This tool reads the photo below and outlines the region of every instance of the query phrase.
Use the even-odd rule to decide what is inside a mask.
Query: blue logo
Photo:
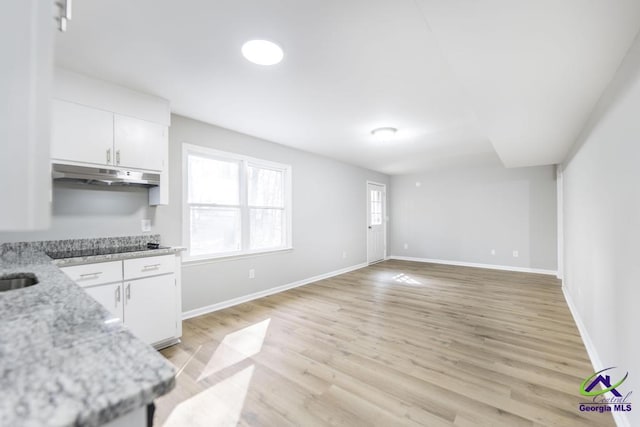
[[[624,396],[618,389],[627,379],[629,375],[627,371],[618,381],[612,382],[611,375],[604,373],[615,369],[615,367],[610,367],[594,373],[583,381],[580,386],[580,392],[582,396],[592,397],[592,400],[588,402],[581,402],[578,409],[583,412],[596,412],[600,413],[609,412],[631,412],[632,406],[630,399],[632,392],[629,392]],[[606,394],[610,393],[611,397]]]
[[[623,397],[616,389],[618,387],[628,378],[628,371],[622,379],[612,386],[610,376],[608,375],[600,375],[601,373],[616,368],[614,367],[610,367],[597,372],[583,381],[581,385],[581,394],[585,396],[595,396],[610,392],[617,397]],[[592,391],[598,384],[602,384],[605,388]]]

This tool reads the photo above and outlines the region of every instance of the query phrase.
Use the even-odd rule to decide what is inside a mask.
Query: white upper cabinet
[[[53,96],[53,144],[51,158],[55,161],[107,165],[129,169],[135,169],[164,172],[168,163],[168,128],[170,124],[170,108],[167,100],[135,91],[118,85],[66,70],[56,68],[54,73]]]
[[[49,226],[51,210],[51,174],[49,164],[50,126],[50,99],[53,68],[53,36],[56,23],[54,19],[54,2],[45,0],[10,0],[2,2],[2,36],[0,40],[0,55],[2,64],[0,70],[0,198],[3,207],[0,211],[0,231],[22,231],[44,229]]]
[[[51,127],[53,136],[51,160],[56,163],[96,165],[103,165],[126,169],[135,169],[160,173],[160,186],[149,188],[149,201],[151,205],[167,205],[169,200],[168,183],[169,176],[168,165],[168,129],[170,125],[170,106],[167,100],[139,92],[108,82],[62,69],[56,68],[54,72],[53,91],[53,123]]]
[[[167,126],[94,108],[67,101],[53,100],[53,113],[51,158],[55,161],[101,165],[156,171],[163,171],[167,147]]]
[[[70,102],[54,100],[52,114],[52,135],[51,156],[53,160],[58,160],[88,163],[99,165],[112,165],[115,155],[113,150],[114,136],[114,122],[113,113],[88,107]]]
[[[147,121],[115,114],[114,121],[114,145],[116,156],[116,165],[124,167],[160,171],[164,170],[165,153],[167,145],[167,127]]]

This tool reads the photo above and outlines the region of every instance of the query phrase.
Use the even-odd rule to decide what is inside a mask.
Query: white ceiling
[[[604,88],[608,84],[640,26],[640,3],[636,0],[315,0],[134,0],[77,0],[68,32],[56,37],[56,61],[60,66],[170,99],[174,112],[255,136],[391,174],[411,173],[435,167],[502,163],[511,167],[561,162]],[[243,42],[257,37],[278,42],[286,53],[282,63],[266,68],[249,63],[239,53]],[[400,130],[393,142],[377,142],[369,132],[380,126],[394,126]]]

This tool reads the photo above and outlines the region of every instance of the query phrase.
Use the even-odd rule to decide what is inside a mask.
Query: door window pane
[[[190,209],[190,234],[191,238],[190,247],[190,254],[195,256],[208,254],[239,251],[241,248],[241,214],[239,208],[192,207]]]
[[[227,205],[239,205],[239,176],[240,164],[236,161],[225,161],[204,157],[189,155],[188,160],[188,203],[201,203]]]
[[[252,208],[250,211],[250,250],[282,247],[284,244],[284,232],[283,221],[284,217],[282,209],[258,209]]]
[[[382,192],[378,190],[370,190],[370,225],[382,225]]]
[[[284,207],[284,175],[283,171],[257,167],[255,166],[248,166],[248,202],[250,206],[273,207]]]

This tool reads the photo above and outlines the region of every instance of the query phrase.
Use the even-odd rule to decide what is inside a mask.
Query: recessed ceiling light
[[[392,138],[396,133],[398,129],[391,127],[380,127],[382,128],[377,128],[371,131],[371,134],[375,137],[380,140],[388,140]]]
[[[273,65],[282,61],[284,55],[281,47],[274,43],[266,40],[249,40],[242,47],[242,55],[249,61],[259,65]]]

